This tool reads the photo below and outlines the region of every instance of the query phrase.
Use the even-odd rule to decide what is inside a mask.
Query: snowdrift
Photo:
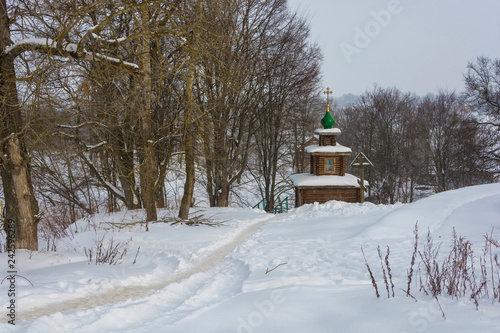
[[[351,204],[333,201],[320,205],[316,204],[306,205],[281,215],[274,216],[255,209],[206,209],[203,214],[223,223],[219,227],[175,225],[159,222],[146,226],[140,222],[143,216],[141,211],[97,215],[77,222],[68,231],[68,236],[58,242],[56,252],[39,252],[17,251],[16,256],[19,276],[16,281],[16,326],[8,324],[5,315],[0,326],[2,332],[304,332],[496,332],[500,326],[500,304],[490,296],[480,298],[478,310],[469,297],[454,298],[440,295],[437,299],[420,291],[418,279],[412,280],[411,291],[415,299],[406,295],[408,272],[415,242],[414,227],[418,221],[420,251],[424,251],[425,236],[430,232],[436,245],[441,244],[439,260],[449,254],[453,230],[470,241],[478,258],[482,253],[486,232],[500,240],[500,184],[491,184],[446,192],[406,205]],[[89,250],[96,251],[100,243],[103,248],[118,245],[121,257],[114,265],[89,263]],[[395,296],[387,297],[380,261],[377,252],[378,245],[384,254],[390,249],[390,265]],[[7,283],[0,285],[0,304],[6,315],[9,300]],[[377,299],[362,253],[362,247],[382,296]],[[0,258],[7,276],[7,253],[1,253]]]

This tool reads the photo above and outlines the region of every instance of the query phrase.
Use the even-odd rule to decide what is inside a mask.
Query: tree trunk
[[[193,196],[194,192],[195,176],[195,165],[194,142],[194,135],[193,131],[186,130],[184,143],[185,147],[185,164],[186,178],[184,186],[184,191],[179,212],[179,219],[187,220],[189,216],[189,210],[192,204]]]
[[[30,162],[24,140],[24,125],[18,100],[15,78],[14,58],[2,56],[0,66],[0,106],[1,128],[0,132],[1,138],[1,173],[6,203],[5,218],[8,223],[4,225],[8,235],[15,234],[15,247],[19,249],[38,250],[37,228],[38,220],[38,204],[35,198],[31,181]],[[10,31],[5,0],[1,0],[0,5],[0,54],[4,54],[5,49],[10,43]]]
[[[122,152],[120,151],[117,165],[119,173],[118,179],[125,195],[125,204],[127,207],[127,209],[137,209],[141,207],[139,202],[138,195],[135,188],[136,183],[134,177],[134,164],[133,157],[134,157],[132,152]]]
[[[197,56],[197,46],[198,31],[197,27],[201,18],[203,0],[197,0],[196,9],[195,21],[188,40],[188,47],[189,51],[188,58],[188,68],[186,80],[185,104],[184,117],[184,141],[186,178],[184,186],[184,191],[178,217],[187,221],[189,214],[189,210],[192,205],[195,181],[195,146],[198,130],[194,123],[195,103],[192,89],[194,84]]]
[[[188,66],[189,66],[188,70],[186,94],[186,107],[184,117],[184,142],[186,178],[184,186],[184,191],[178,217],[184,220],[187,220],[189,215],[189,210],[192,204],[195,180],[195,155],[194,146],[196,133],[196,129],[193,128],[193,122],[194,102],[192,92],[192,88],[194,80],[195,68],[194,59],[190,59]]]
[[[218,194],[217,203],[217,207],[228,207],[229,205],[230,188],[231,188],[229,183],[227,181],[223,181],[220,189],[220,193]]]
[[[142,156],[142,164],[140,170],[140,175],[144,207],[146,211],[146,222],[157,220],[155,186],[156,178],[156,168],[154,148],[152,138],[151,96],[152,92],[151,62],[149,20],[149,9],[146,7],[141,9],[141,18],[143,30],[141,38],[141,52],[139,57],[142,80],[142,87],[144,102],[143,108],[140,108],[140,117],[142,136],[141,148]]]
[[[24,140],[22,134],[18,136],[13,134],[2,146],[3,158],[1,173],[6,203],[5,210],[5,220],[9,222],[14,220],[15,224],[6,223],[4,226],[8,235],[15,234],[15,246],[19,249],[38,250],[37,225],[39,220],[38,216],[38,205],[34,195],[31,179],[29,159],[22,140]]]
[[[210,207],[216,207],[216,194],[214,191],[214,180],[212,174],[213,176],[213,164],[210,155],[209,150],[206,149],[205,152],[206,167],[206,171],[207,183],[206,188],[209,198]]]

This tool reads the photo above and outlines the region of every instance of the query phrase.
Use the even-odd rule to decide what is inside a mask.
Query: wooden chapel
[[[346,173],[346,158],[352,154],[351,149],[337,143],[337,136],[341,134],[341,130],[337,128],[333,128],[335,121],[330,112],[329,95],[331,91],[328,87],[325,93],[327,96],[327,111],[321,121],[323,128],[318,129],[314,132],[319,136],[319,144],[307,146],[306,150],[310,155],[310,173],[295,174],[290,176],[295,188],[295,206],[297,207],[315,202],[322,203],[332,200],[337,200],[355,203],[360,202],[364,199],[364,193],[361,188],[359,179],[356,176]],[[365,186],[369,185],[365,181]]]

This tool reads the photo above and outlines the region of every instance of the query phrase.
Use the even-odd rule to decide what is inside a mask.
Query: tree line
[[[473,185],[497,181],[500,169],[500,81],[500,61],[481,57],[469,64],[464,75],[465,91],[461,93],[444,91],[423,97],[418,97],[410,93],[404,93],[396,88],[385,88],[377,87],[361,96],[358,103],[338,110],[338,122],[343,129],[342,142],[351,147],[354,152],[364,152],[376,166],[366,171],[371,184],[369,192],[372,201],[380,203],[411,202],[415,200],[415,188],[419,185],[427,185],[437,192]]]
[[[145,208],[147,221],[157,220],[157,208],[166,207],[165,183],[168,175],[183,166],[184,189],[178,210],[180,219],[186,219],[193,204],[196,175],[202,173],[211,206],[228,206],[231,187],[240,181],[250,162],[250,153],[256,149],[263,153],[256,164],[271,175],[281,162],[275,150],[286,144],[281,134],[287,124],[281,121],[291,114],[292,106],[317,97],[322,55],[318,46],[310,42],[308,22],[289,10],[285,0],[177,0],[172,1],[100,0],[96,1],[80,0],[0,0],[0,96],[2,161],[1,170],[4,197],[6,202],[5,219],[14,221],[18,248],[37,250],[38,222],[50,220],[50,213],[43,217],[40,208],[58,207],[66,224],[95,210],[105,201],[108,210]],[[268,185],[274,182],[272,175],[263,182]]]

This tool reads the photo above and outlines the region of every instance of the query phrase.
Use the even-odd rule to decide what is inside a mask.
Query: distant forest
[[[498,181],[500,161],[499,157],[500,111],[497,104],[500,100],[498,83],[485,88],[484,83],[495,79],[500,82],[499,62],[481,58],[475,63],[471,63],[465,76],[467,90],[461,93],[441,91],[433,95],[419,97],[409,93],[404,93],[395,88],[384,88],[376,87],[371,91],[365,93],[353,104],[354,99],[351,95],[347,102],[352,105],[337,108],[338,125],[344,130],[339,140],[357,152],[363,151],[374,164],[375,168],[367,170],[371,185],[369,195],[373,202],[380,203],[411,202],[415,200],[415,187],[430,188],[435,192],[439,192],[471,185],[488,183]],[[479,74],[488,75],[487,79]],[[484,94],[488,88],[491,92]]]

